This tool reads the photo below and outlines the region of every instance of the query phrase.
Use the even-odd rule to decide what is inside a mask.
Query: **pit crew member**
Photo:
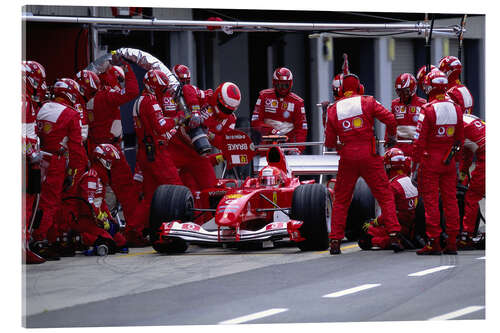
[[[302,142],[306,141],[308,128],[303,99],[291,92],[293,81],[293,77],[292,73],[288,68],[280,67],[275,70],[273,74],[273,88],[263,90],[260,92],[252,115],[251,126],[259,130],[263,135],[276,134],[288,136],[288,142]],[[299,147],[298,150],[291,150],[286,153],[290,154],[295,154],[302,153],[306,147]]]
[[[424,65],[418,70],[416,75],[417,85],[420,90],[425,93],[425,90],[423,85],[426,75],[428,74],[426,65]],[[438,69],[436,66],[432,65],[430,65],[430,71],[432,71]]]
[[[412,184],[411,179],[406,173],[406,160],[407,158],[402,150],[398,148],[391,148],[384,153],[384,165],[388,175],[391,189],[394,195],[398,220],[401,227],[401,233],[402,245],[406,248],[415,248],[415,244],[414,240],[415,234],[415,228],[416,208],[418,200],[418,189]],[[363,249],[370,249],[373,247],[381,249],[390,249],[390,237],[385,225],[385,219],[383,215],[379,215],[376,219],[367,223],[362,227],[365,233],[358,241],[359,246]]]
[[[472,238],[474,235],[479,207],[478,203],[485,195],[485,174],[486,126],[485,122],[475,116],[468,114],[463,114],[464,132],[465,139],[462,154],[463,158],[459,167],[459,178],[461,182],[466,183],[473,160],[475,154],[475,167],[470,176],[468,189],[465,195],[465,202],[463,222],[463,227],[457,244],[458,250],[469,250],[474,248]]]
[[[71,230],[80,235],[81,241],[86,248],[101,245],[106,245],[111,254],[122,248],[126,245],[125,237],[120,233],[118,223],[113,219],[104,199],[105,193],[104,183],[100,179],[109,179],[110,165],[106,160],[101,160],[101,156],[106,152],[117,153],[116,148],[110,144],[104,144],[96,147],[91,159],[91,165],[88,171],[81,176],[77,185],[76,197],[82,200],[74,200],[76,203],[76,211],[72,212],[74,217],[70,225]]]
[[[340,244],[344,236],[346,218],[356,181],[360,176],[364,178],[381,207],[387,229],[389,233],[391,247],[396,252],[403,250],[399,236],[400,226],[397,219],[394,199],[381,157],[377,155],[375,148],[375,140],[373,130],[374,119],[376,118],[386,124],[389,135],[389,145],[394,144],[396,139],[396,122],[393,115],[371,96],[359,95],[359,78],[353,74],[344,75],[340,93],[342,97],[328,108],[328,116],[325,134],[325,148],[336,148],[340,156],[339,166],[335,188],[332,216],[330,237],[330,254],[340,254]]]
[[[234,128],[236,121],[234,111],[238,108],[241,101],[241,94],[237,85],[231,82],[224,82],[218,86],[214,93],[208,92],[204,99],[200,97],[205,95],[200,93],[196,87],[188,85],[183,86],[183,95],[187,105],[200,120],[196,121],[195,126],[202,126],[206,132],[211,144],[219,147],[224,139],[223,134],[229,129]],[[183,181],[186,186],[189,186],[192,191],[198,191],[216,186],[217,181],[213,165],[213,159],[208,156],[201,156],[194,148],[189,137],[181,129],[175,136],[168,148],[175,164],[183,176]],[[188,126],[192,126],[193,116],[188,120]],[[215,161],[220,162],[220,154],[216,154]]]
[[[417,82],[413,75],[409,73],[403,73],[396,78],[395,83],[395,90],[399,98],[394,99],[391,104],[391,111],[394,115],[397,123],[397,140],[413,140],[416,131],[416,127],[421,106],[427,102],[425,99],[421,98],[416,95],[417,86]],[[410,156],[412,144],[410,143],[398,143],[394,146],[401,149],[406,156]]]
[[[29,234],[30,226],[34,211],[35,201],[40,192],[41,181],[40,166],[41,156],[39,146],[39,140],[36,131],[36,119],[40,103],[45,100],[47,90],[45,69],[41,64],[35,61],[22,61],[22,78],[23,82],[22,97],[22,134],[23,156],[23,221],[23,245],[27,245],[31,235]],[[45,262],[43,258],[29,250],[28,246],[25,246],[24,253],[25,264],[37,264]]]
[[[448,77],[448,82],[447,93],[453,101],[462,107],[463,113],[470,114],[473,112],[473,108],[474,104],[472,95],[466,86],[462,84],[460,80],[460,76],[462,69],[462,65],[460,61],[457,57],[451,56],[446,56],[440,60],[438,67],[441,72],[445,73]]]
[[[80,95],[79,85],[72,79],[64,78],[57,81],[53,88],[54,100],[44,104],[39,111],[37,117],[37,128],[40,141],[40,148],[43,153],[42,170],[43,171],[41,193],[39,206],[42,212],[42,217],[39,225],[33,232],[34,243],[29,247],[35,252],[46,259],[59,259],[58,255],[51,246],[56,242],[59,233],[58,226],[54,225],[56,212],[60,209],[63,186],[65,182],[70,186],[75,180],[73,176],[82,174],[86,167],[87,156],[83,147],[81,133],[80,115],[72,106],[77,102]],[[49,229],[54,230],[49,235]],[[67,174],[67,170],[74,170]]]
[[[459,212],[456,197],[456,186],[457,182],[454,152],[462,146],[464,138],[463,116],[461,107],[451,101],[446,95],[446,90],[448,83],[447,76],[439,70],[435,70],[427,74],[424,83],[425,90],[429,97],[429,102],[422,107],[419,117],[414,143],[413,159],[417,166],[418,172],[418,188],[425,206],[426,232],[428,238],[426,246],[417,251],[417,255],[439,255],[443,252],[447,254],[457,254],[456,240],[459,232]],[[448,236],[444,250],[441,249],[440,240],[441,232],[439,202],[439,193],[441,196],[443,209],[446,220],[446,232]]]
[[[167,145],[175,132],[177,119],[168,119],[163,116],[162,109],[158,103],[157,96],[162,96],[169,87],[169,81],[167,75],[163,72],[159,70],[149,70],[144,77],[144,89],[141,95],[134,104],[133,115],[138,147],[137,152],[137,162],[142,173],[143,179],[144,198],[145,203],[149,205],[153,196],[154,192],[159,185],[166,184],[182,185],[177,170],[167,149]]]

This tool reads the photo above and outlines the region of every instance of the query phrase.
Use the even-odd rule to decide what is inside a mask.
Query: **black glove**
[[[330,102],[328,101],[324,101],[320,103],[322,104],[321,105],[323,112],[326,112],[328,107],[330,104]]]
[[[199,127],[203,122],[203,118],[197,115],[193,115],[189,120],[189,127],[193,129]]]
[[[411,181],[414,186],[417,186],[418,184],[418,174],[419,164],[417,164],[414,171],[412,172],[411,177]]]
[[[391,148],[395,146],[397,142],[397,137],[395,136],[389,136],[385,144],[386,149],[387,148]]]

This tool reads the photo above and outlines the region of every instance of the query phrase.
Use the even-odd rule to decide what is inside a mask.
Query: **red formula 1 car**
[[[193,194],[187,187],[174,185],[162,185],[157,188],[151,203],[150,220],[150,237],[154,249],[161,253],[178,253],[186,251],[189,243],[210,243],[234,245],[245,244],[254,244],[267,245],[282,240],[292,241],[302,250],[324,250],[328,248],[328,234],[330,226],[332,203],[332,191],[325,186],[314,182],[314,180],[302,181],[292,175],[288,168],[284,153],[277,143],[267,150],[267,166],[260,171],[258,177],[248,178],[238,187],[236,180],[220,180],[217,187]],[[227,148],[222,150],[229,164],[246,164],[256,153],[246,133],[235,130],[227,138]]]

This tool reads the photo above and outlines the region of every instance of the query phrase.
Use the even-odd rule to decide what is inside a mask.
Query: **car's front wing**
[[[177,221],[163,223],[160,232],[160,239],[167,239],[170,237],[177,237],[187,241],[195,242],[218,243],[246,242],[253,241],[279,240],[289,237],[288,225],[291,221],[283,222],[272,222],[266,225],[262,228],[254,231],[237,228],[218,227],[216,230],[208,230],[197,224],[190,222],[181,223]]]

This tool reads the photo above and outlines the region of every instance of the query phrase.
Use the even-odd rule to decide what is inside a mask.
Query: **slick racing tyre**
[[[329,192],[326,187],[320,184],[304,184],[297,187],[294,191],[292,201],[291,218],[299,221],[303,221],[303,224],[299,230],[301,235],[305,240],[296,244],[303,251],[318,250],[326,250],[329,246],[328,234],[331,220],[332,202]]]
[[[369,188],[364,179],[360,177],[357,181],[353,194],[353,196],[346,221],[345,235],[350,242],[358,239],[361,233],[363,223],[367,221],[375,218],[375,200]]]
[[[149,221],[150,229],[150,239],[154,249],[159,252],[165,253],[168,252],[183,252],[187,249],[187,245],[185,241],[181,239],[177,239],[166,241],[165,244],[155,245],[155,243],[158,239],[158,230],[164,222],[179,220],[182,222],[192,221],[193,217],[194,200],[191,192],[186,186],[170,185],[160,185],[156,190],[153,196],[150,209],[150,217]]]
[[[153,249],[159,253],[173,254],[174,253],[182,253],[186,251],[188,247],[188,243],[184,240],[180,238],[176,237],[169,237],[169,238],[159,243],[153,243],[152,245]]]

